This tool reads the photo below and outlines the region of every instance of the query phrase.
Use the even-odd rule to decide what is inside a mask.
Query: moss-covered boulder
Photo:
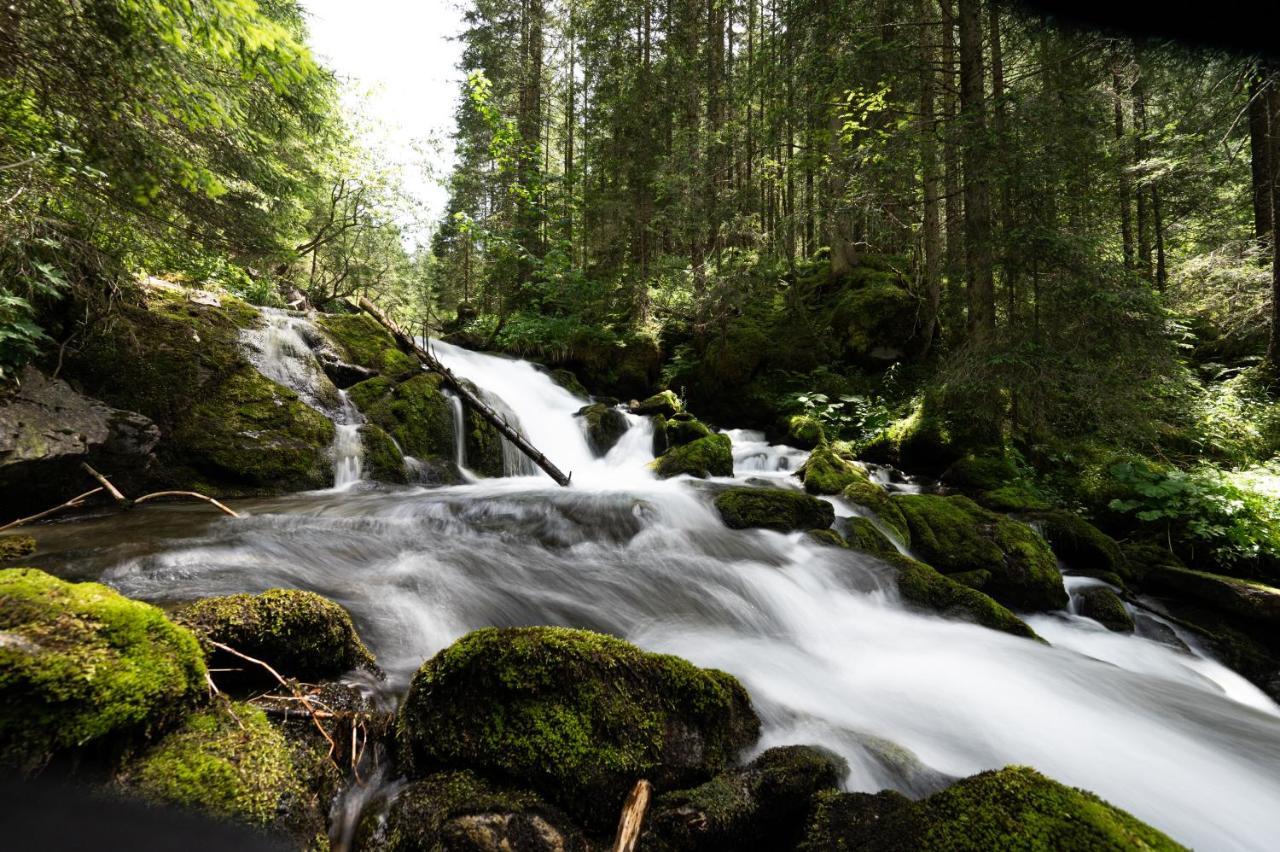
[[[921,609],[949,617],[971,622],[999,631],[1026,638],[1039,638],[1029,626],[1005,607],[987,595],[957,580],[939,573],[930,566],[896,553],[883,553],[878,556],[894,568],[898,593],[903,600]]]
[[[634,413],[641,415],[649,415],[660,414],[669,418],[683,410],[683,404],[676,394],[670,390],[664,390],[634,405],[632,409]]]
[[[866,472],[851,458],[841,454],[836,446],[822,445],[813,450],[797,472],[797,476],[803,483],[806,491],[813,494],[835,495],[840,493],[852,484],[869,482]]]
[[[168,620],[158,608],[125,597],[98,583],[68,583],[32,568],[0,569],[0,763],[23,771],[36,768],[58,750],[83,746],[118,735],[128,736],[156,731],[178,718],[204,691],[206,671],[199,644],[190,632]]]
[[[469,405],[464,404],[464,413],[463,420],[466,467],[472,472],[486,477],[495,478],[504,476],[507,471],[503,437],[496,427]]]
[[[784,425],[784,443],[802,449],[812,449],[827,442],[821,422],[816,418],[809,415],[799,414],[794,414],[785,418]]]
[[[466,767],[529,786],[597,830],[612,828],[625,795],[637,779],[647,778],[660,790],[700,783],[722,769],[758,736],[759,723],[746,692],[734,677],[718,671],[700,669],[679,658],[645,652],[621,640],[589,631],[539,627],[479,630],[464,637],[428,661],[414,677],[400,713],[399,723],[404,745],[419,775],[435,768]]]
[[[257,595],[241,594],[203,599],[180,609],[174,617],[208,641],[220,643],[269,664],[284,676],[309,681],[336,676],[358,667],[374,670],[374,658],[360,639],[346,610],[337,604],[315,593],[298,590],[272,589]],[[218,651],[213,658],[234,668],[244,668],[244,662]],[[244,672],[251,679],[272,681],[269,674],[250,668]]]
[[[825,547],[834,547],[844,549],[848,549],[850,545],[846,541],[846,540],[840,533],[833,529],[811,529],[806,531],[806,537],[812,542]]]
[[[841,497],[853,504],[867,509],[874,513],[883,523],[894,531],[905,546],[910,546],[910,528],[905,517],[884,488],[868,479],[849,483],[841,492]]]
[[[37,544],[35,539],[28,535],[10,535],[0,537],[0,563],[16,560],[30,555],[37,550]]]
[[[1135,628],[1134,621],[1125,608],[1123,602],[1111,589],[1104,586],[1092,586],[1082,590],[1077,594],[1075,603],[1077,614],[1096,620],[1109,630],[1122,633],[1133,633]]]
[[[143,298],[117,306],[110,321],[95,328],[68,359],[63,375],[111,405],[143,414],[159,427],[162,437],[155,450],[158,464],[146,471],[147,482],[132,482],[133,471],[117,472],[117,482],[128,492],[155,485],[190,488],[222,495],[267,493],[325,487],[333,483],[328,451],[335,433],[329,419],[300,400],[295,392],[264,377],[248,361],[241,347],[241,334],[263,322],[257,309],[226,295],[218,305],[196,304],[179,288],[149,288]]]
[[[591,395],[571,370],[561,368],[548,371],[553,382],[577,397],[585,399]]]
[[[584,421],[589,446],[597,457],[603,457],[613,448],[629,428],[629,423],[624,413],[615,407],[602,403],[593,403],[582,408],[575,415]]]
[[[951,575],[980,571],[989,572],[989,578],[979,586],[982,591],[1009,607],[1030,611],[1061,609],[1067,605],[1067,595],[1053,554],[1042,538],[1026,525],[984,509],[966,497],[899,494],[892,498],[905,517],[911,532],[911,549],[922,559],[943,574]]]
[[[1033,512],[1026,516],[1041,533],[1057,557],[1074,572],[1088,576],[1099,576],[1116,575],[1127,578],[1129,572],[1127,562],[1119,546],[1114,540],[1074,513],[1061,510]]]
[[[905,470],[938,476],[964,455],[963,444],[946,418],[937,412],[938,403],[927,399],[908,416],[892,424],[861,449],[859,457],[865,461],[893,464]]]
[[[733,476],[732,442],[728,436],[721,434],[712,434],[682,446],[671,447],[650,465],[660,478],[668,478],[685,474],[699,478],[711,476]]]
[[[587,852],[590,846],[566,815],[530,791],[491,782],[469,771],[444,771],[407,784],[385,807],[368,811],[357,831],[357,848],[364,852],[427,852],[431,850],[468,850],[472,852],[515,850],[522,852]]]
[[[394,338],[376,320],[364,313],[353,314],[322,314],[317,319],[317,324],[345,355],[347,361],[390,377],[404,376],[422,370],[417,358],[400,350]]]
[[[1239,620],[1243,625],[1261,629],[1280,639],[1280,589],[1257,582],[1166,565],[1156,568],[1145,577],[1144,588],[1165,595],[1170,595],[1194,602]]]
[[[360,426],[359,432],[362,448],[362,472],[364,477],[375,481],[400,484],[405,484],[408,480],[404,458],[396,444],[386,431],[376,425],[367,423]]]
[[[1031,481],[1025,477],[1008,457],[997,452],[982,455],[968,454],[950,465],[940,478],[944,484],[967,492],[980,504],[993,510],[1007,512],[1026,512],[1049,509],[1050,503]]]
[[[686,445],[712,434],[711,429],[687,412],[680,412],[666,419],[665,425],[667,445],[671,447]]]
[[[840,519],[837,523],[837,527],[849,547],[855,550],[877,556],[896,554],[897,549],[887,536],[868,518],[856,516]]]
[[[728,489],[717,494],[714,504],[727,526],[733,529],[760,528],[783,532],[829,528],[834,520],[834,510],[830,503],[802,493],[782,489],[741,487]]]
[[[836,298],[830,317],[831,328],[843,348],[845,357],[864,366],[881,366],[903,357],[915,336],[919,303],[901,272],[876,266],[859,266],[849,271]]]
[[[396,440],[404,454],[417,458],[427,469],[434,481],[448,483],[460,481],[453,462],[455,445],[452,407],[441,389],[441,376],[418,371],[405,381],[397,381],[381,376],[354,385],[348,392],[350,398],[363,413],[368,421],[384,430]]]
[[[190,716],[181,727],[167,735],[122,770],[117,780],[125,790],[155,803],[200,810],[232,820],[281,830],[309,822],[289,812],[306,800],[284,735],[270,723],[262,710],[246,703],[220,702],[205,710]],[[323,833],[323,819],[317,820]]]
[[[648,816],[640,847],[658,852],[696,852],[700,850],[756,849],[790,849],[801,837],[814,795],[822,791],[834,791],[849,770],[843,758],[813,746],[784,746],[767,750],[742,769],[720,775],[696,788],[665,793],[655,798]]]
[[[652,453],[655,458],[662,455],[670,446],[666,430],[667,421],[665,417],[661,415],[651,415],[650,422],[653,430],[652,447]]]
[[[864,849],[981,852],[999,849],[1047,850],[1172,852],[1185,849],[1172,839],[1090,793],[1058,783],[1027,767],[1010,767],[969,777],[917,803],[897,793],[820,793],[800,851],[805,852]]]

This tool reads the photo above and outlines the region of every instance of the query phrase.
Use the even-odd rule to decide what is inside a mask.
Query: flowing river
[[[575,412],[584,404],[530,364],[435,343],[440,360],[507,406],[531,442],[572,476],[572,488],[560,488],[540,473],[431,489],[357,482],[359,462],[343,456],[338,489],[235,504],[246,518],[226,519],[201,506],[173,505],[44,527],[39,534],[47,565],[66,577],[101,580],[132,596],[163,603],[282,586],[314,590],[345,605],[389,676],[379,688],[394,699],[421,662],[469,630],[491,625],[563,625],[612,632],[650,650],[668,652],[733,673],[746,684],[765,726],[759,749],[786,743],[817,743],[841,753],[851,766],[847,789],[871,791],[889,787],[923,796],[956,777],[1013,763],[1030,765],[1063,782],[1089,789],[1190,845],[1205,849],[1275,849],[1280,831],[1280,709],[1249,683],[1194,648],[1189,653],[1151,639],[1110,633],[1089,620],[1065,612],[1028,619],[1050,646],[902,608],[883,564],[858,553],[818,545],[801,534],[727,530],[711,505],[710,485],[689,479],[658,481],[647,470],[653,436],[646,420],[631,416],[631,429],[604,459],[593,458]],[[804,452],[767,445],[758,433],[733,432],[737,482],[759,479],[788,486]],[[855,511],[836,500],[838,515]]]

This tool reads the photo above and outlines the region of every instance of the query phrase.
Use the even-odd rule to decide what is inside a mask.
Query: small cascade
[[[345,392],[340,390],[338,414],[334,419],[335,427],[335,436],[332,451],[334,462],[334,488],[346,488],[362,479],[363,445],[359,429],[365,420]]]
[[[501,436],[503,460],[503,475],[507,477],[539,475],[539,470],[536,464],[509,440],[505,436]],[[478,393],[479,397],[499,414],[503,420],[518,431],[524,432],[519,417],[515,412],[503,399],[481,388]]]
[[[465,480],[474,481],[478,478],[467,468],[466,444],[465,437],[466,433],[465,408],[461,397],[447,389],[444,394],[449,401],[452,417],[452,425],[454,440],[454,463]]]
[[[265,322],[261,327],[246,330],[241,333],[241,341],[246,348],[249,361],[266,377],[296,392],[301,400],[335,420],[342,403],[338,391],[323,370],[308,341],[320,341],[320,332],[308,318],[277,309],[263,308],[262,312]]]
[[[731,429],[724,432],[731,440],[734,465],[734,470],[740,474],[749,473],[753,475],[782,475],[789,476],[801,466],[809,453],[790,446],[769,444],[763,432],[743,429]]]

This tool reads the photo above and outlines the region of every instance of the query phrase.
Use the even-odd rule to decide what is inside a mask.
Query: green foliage
[[[894,418],[891,411],[885,403],[875,397],[855,394],[845,394],[832,401],[826,394],[815,392],[794,394],[790,399],[804,414],[818,420],[827,434],[856,442],[870,437],[884,430]]]

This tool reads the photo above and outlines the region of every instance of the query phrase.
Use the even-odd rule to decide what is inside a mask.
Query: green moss
[[[946,616],[968,621],[1013,635],[1030,638],[1038,638],[1029,626],[1010,611],[987,595],[939,573],[929,566],[899,554],[881,554],[882,559],[895,568],[898,592],[903,600],[920,608]]]
[[[1129,574],[1127,561],[1118,544],[1091,524],[1073,513],[1058,510],[1038,512],[1027,516],[1039,529],[1057,557],[1074,572],[1091,576],[1103,574],[1115,574],[1123,577]]]
[[[31,555],[37,550],[37,542],[33,537],[26,535],[9,535],[0,538],[0,562],[11,561]]]
[[[726,525],[733,529],[760,528],[784,532],[809,529],[827,529],[834,520],[834,510],[830,503],[801,493],[779,489],[742,487],[728,489],[717,494],[714,503]]]
[[[470,406],[464,404],[464,415],[463,420],[466,467],[474,473],[487,477],[496,478],[504,476],[506,472],[505,454],[502,435],[496,427]]]
[[[401,351],[392,336],[375,320],[366,314],[324,314],[317,317],[317,324],[345,353],[347,361],[392,377],[420,371],[421,366],[417,358]]]
[[[1258,626],[1269,625],[1273,636],[1280,636],[1280,589],[1262,583],[1167,565],[1154,568],[1145,578],[1144,587],[1165,594],[1171,594],[1212,609],[1245,622],[1257,622]]]
[[[683,446],[671,447],[650,465],[660,478],[666,478],[686,474],[699,478],[710,476],[733,476],[732,443],[727,435],[713,434]]]
[[[221,703],[190,717],[181,728],[169,734],[122,772],[121,784],[145,798],[160,803],[203,810],[213,814],[261,826],[272,824],[283,797],[298,787],[284,735],[271,725],[262,711],[245,703]]]
[[[905,546],[910,546],[910,529],[905,517],[884,488],[867,479],[848,484],[841,493],[842,497],[852,503],[871,510],[884,523],[895,531]]]
[[[839,494],[852,484],[868,482],[867,474],[853,461],[840,455],[834,446],[822,445],[812,451],[797,473],[809,493],[830,495]]]
[[[789,416],[786,420],[785,439],[788,444],[803,449],[812,449],[827,442],[821,422],[812,416],[797,414]]]
[[[565,369],[553,369],[549,374],[555,384],[565,389],[575,396],[583,399],[588,398],[590,394],[572,371]]]
[[[898,552],[892,542],[867,518],[854,516],[840,520],[838,526],[848,546],[856,550],[878,556],[894,554]]]
[[[813,746],[787,746],[769,749],[741,770],[720,775],[696,788],[669,792],[658,796],[651,808],[640,848],[658,850],[791,849],[800,835],[813,797],[822,790],[835,790],[849,768],[842,758]]]
[[[634,413],[642,415],[660,414],[669,418],[683,410],[683,403],[672,390],[664,390],[638,403],[633,409]]]
[[[490,628],[470,633],[428,661],[415,676],[398,718],[402,740],[419,773],[434,767],[468,767],[530,786],[598,829],[611,828],[623,799],[637,778],[648,778],[659,790],[708,779],[758,736],[759,724],[744,688],[728,674],[698,668],[677,657],[647,653],[611,636],[561,628]]]
[[[970,454],[953,463],[943,474],[942,481],[948,485],[975,492],[995,490],[1019,479],[1020,473],[1010,460],[1003,456],[991,455],[977,456]]]
[[[35,768],[56,750],[77,747],[112,735],[155,730],[174,720],[203,692],[206,672],[198,642],[187,630],[169,621],[158,608],[125,597],[98,583],[67,583],[33,568],[0,569],[0,762],[23,769]]]
[[[575,414],[585,422],[589,446],[596,455],[601,457],[607,454],[629,428],[629,424],[624,414],[618,409],[604,403],[594,403],[583,407]]]
[[[974,498],[985,507],[998,511],[1014,513],[1024,513],[1049,509],[1051,505],[1049,501],[1030,485],[1024,482],[1018,482],[988,491],[979,492]]]
[[[1133,620],[1127,612],[1121,599],[1109,588],[1097,586],[1084,589],[1077,596],[1076,602],[1078,614],[1095,620],[1111,631],[1131,634],[1135,628]]]
[[[835,529],[811,529],[806,531],[806,536],[811,540],[819,545],[836,547],[846,549],[850,546],[842,536]]]
[[[901,347],[912,338],[916,325],[917,301],[897,273],[868,269],[857,269],[850,276],[850,286],[839,298],[831,315],[831,324],[848,357],[865,362],[889,360],[902,354]]]
[[[1061,609],[1067,604],[1067,597],[1053,554],[1040,536],[1027,526],[984,509],[964,496],[897,495],[893,498],[911,529],[911,546],[914,552],[943,574],[955,574],[979,570],[990,571],[991,577],[981,590],[1004,604],[1016,609],[1033,610]]]
[[[350,397],[370,422],[382,428],[394,438],[404,453],[425,462],[441,466],[451,466],[454,452],[453,417],[451,406],[441,389],[441,376],[419,372],[403,382],[395,382],[382,377],[376,377],[357,384],[348,391]]]
[[[406,786],[382,813],[374,811],[366,816],[358,831],[358,848],[383,850],[387,852],[443,852],[448,849],[523,850],[559,850],[563,852],[585,852],[590,847],[562,813],[531,792],[490,782],[469,771],[451,771],[436,773]]]
[[[894,464],[905,470],[936,475],[940,474],[964,455],[961,442],[946,419],[936,412],[940,405],[936,401],[926,400],[916,407],[909,416],[897,421],[862,449],[860,457],[869,461]]]
[[[339,605],[315,593],[297,590],[273,589],[258,595],[241,594],[204,599],[182,609],[174,616],[202,636],[268,663],[285,676],[311,680],[338,675],[357,667],[373,668],[374,658],[361,641],[347,612]]]
[[[682,412],[672,416],[666,421],[665,428],[667,442],[669,446],[682,446],[712,434],[711,430],[704,424],[691,415]]]
[[[896,793],[864,794],[820,793],[801,851],[812,852],[841,849],[950,850],[957,852],[987,852],[998,849],[1063,850],[1067,852],[1139,850],[1183,850],[1177,842],[1089,792],[1064,786],[1026,767],[1011,767],[970,777],[917,803]]]
[[[363,450],[363,473],[365,477],[376,481],[401,484],[408,482],[403,455],[389,435],[377,425],[366,423],[358,428]]]

